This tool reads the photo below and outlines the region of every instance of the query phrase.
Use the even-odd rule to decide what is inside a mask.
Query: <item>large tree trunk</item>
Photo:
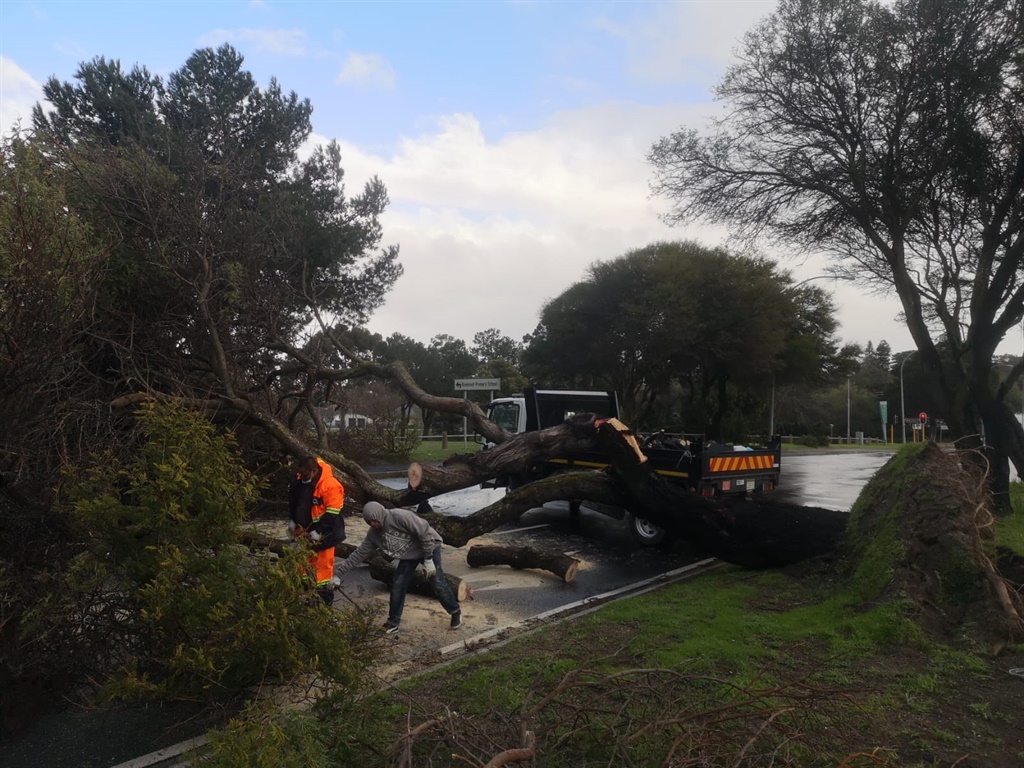
[[[407,471],[408,487],[415,494],[432,496],[477,484],[502,474],[525,474],[532,463],[540,460],[565,456],[587,450],[593,450],[597,445],[597,434],[594,428],[595,418],[594,414],[580,414],[555,427],[519,434],[494,447],[474,453],[451,456],[440,468],[413,462]],[[419,501],[415,495],[410,501]]]
[[[987,471],[994,510],[999,515],[1009,514],[1012,510],[1009,494],[1010,486],[1010,459],[1020,456],[1021,428],[1016,416],[1003,402],[991,399],[981,403],[981,415],[985,430],[985,441],[984,460],[987,465],[981,469]]]
[[[563,473],[533,482],[509,492],[502,498],[488,506],[466,517],[455,517],[432,512],[422,515],[442,536],[448,545],[462,547],[474,538],[494,530],[502,524],[514,522],[525,512],[551,501],[571,499],[579,499],[600,502],[614,506],[622,506],[623,498],[618,494],[613,477],[604,471],[590,470]]]

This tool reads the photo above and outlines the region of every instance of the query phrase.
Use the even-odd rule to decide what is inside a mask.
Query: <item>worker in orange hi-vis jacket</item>
[[[303,456],[295,464],[295,475],[289,487],[289,531],[295,540],[306,539],[314,552],[310,560],[310,568],[314,576],[317,593],[327,606],[333,603],[334,591],[330,583],[332,577],[336,545],[346,539],[345,528],[341,512],[344,502],[344,488],[329,465],[316,456]]]

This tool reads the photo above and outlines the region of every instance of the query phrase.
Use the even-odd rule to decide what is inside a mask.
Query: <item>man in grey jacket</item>
[[[388,558],[398,560],[397,569],[391,589],[389,615],[384,627],[386,634],[398,632],[408,588],[418,567],[421,563],[438,599],[450,617],[450,627],[455,630],[461,626],[461,608],[444,575],[441,560],[442,537],[422,518],[410,511],[399,508],[387,510],[380,503],[370,501],[363,507],[363,517],[371,529],[357,549],[343,561],[335,563],[332,584],[337,588],[340,584],[340,577],[370,557],[378,549]]]

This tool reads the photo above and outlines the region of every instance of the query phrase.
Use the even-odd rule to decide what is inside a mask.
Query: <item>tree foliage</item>
[[[373,622],[359,611],[333,612],[309,595],[308,552],[298,548],[277,559],[255,554],[241,544],[243,529],[261,481],[243,466],[232,436],[218,432],[202,417],[180,407],[150,405],[141,409],[130,461],[114,450],[94,457],[88,464],[65,468],[66,479],[56,512],[68,519],[63,567],[45,572],[48,589],[22,616],[10,635],[47,663],[17,677],[19,686],[28,684],[38,694],[58,690],[70,696],[87,680],[100,687],[91,693],[101,698],[183,700],[225,705],[245,700],[251,687],[287,683],[306,675],[317,675],[351,694],[361,689],[363,664],[373,657]],[[35,706],[34,697],[25,697],[21,706]]]
[[[10,485],[39,474],[55,477],[62,450],[74,445],[78,438],[76,426],[82,415],[67,395],[76,390],[88,397],[96,392],[82,377],[91,360],[79,341],[93,331],[101,286],[106,276],[110,242],[99,236],[85,219],[69,207],[69,191],[62,178],[51,170],[37,147],[21,141],[6,141],[0,149],[0,371],[0,424],[0,474]],[[47,492],[40,488],[37,501],[45,504]]]
[[[32,139],[5,143],[5,237],[2,271],[12,295],[27,297],[9,307],[27,308],[30,291],[41,301],[51,289],[77,303],[70,308],[53,301],[47,310],[65,330],[51,329],[45,345],[36,348],[33,376],[22,379],[22,396],[47,388],[51,395],[43,408],[70,412],[62,445],[48,439],[53,421],[12,420],[0,462],[4,476],[26,484],[24,496],[38,495],[54,484],[59,463],[85,456],[94,445],[118,441],[109,406],[130,407],[143,398],[179,399],[223,422],[244,421],[269,433],[274,442],[292,453],[307,452],[310,440],[328,450],[327,435],[314,410],[319,396],[345,373],[365,377],[358,343],[341,355],[329,332],[359,326],[380,303],[401,272],[395,246],[383,246],[379,217],[388,202],[383,184],[372,178],[358,195],[348,195],[337,144],[312,148],[304,160],[297,151],[310,136],[310,105],[274,82],[258,88],[235,50],[225,47],[199,50],[166,79],[101,58],[82,64],[73,82],[48,81],[43,90],[52,110],[36,107]],[[31,337],[24,314],[0,315],[12,365],[28,359],[17,350]],[[52,213],[36,212],[34,225],[23,214],[29,189],[37,202],[48,195]],[[28,247],[65,259],[59,270],[39,257],[24,266]],[[37,239],[47,216],[62,220],[45,242]],[[311,347],[309,328],[319,322],[324,336]],[[57,279],[82,288],[77,292],[55,286]],[[19,465],[33,465],[33,473],[17,477]],[[32,174],[36,186],[15,185]],[[27,456],[19,446],[39,447]]]
[[[729,109],[708,131],[682,130],[656,143],[649,156],[656,170],[654,189],[675,201],[669,221],[713,220],[748,238],[767,236],[781,243],[832,254],[836,273],[897,295],[921,359],[942,390],[943,412],[956,433],[973,445],[983,432],[1001,457],[1003,488],[1007,455],[1024,471],[1024,434],[1004,404],[1007,389],[1022,372],[1018,365],[1005,386],[992,386],[993,351],[1024,316],[1024,121],[1024,12],[1020,0],[783,0],[776,12],[746,36],[737,57],[716,90]],[[937,350],[940,342],[949,345],[948,363]]]
[[[508,394],[521,392],[531,383],[522,372],[522,362],[523,344],[501,334],[498,329],[489,328],[474,335],[470,350],[480,361],[475,375],[482,378],[496,378],[500,380],[502,393]]]
[[[753,392],[764,404],[773,375],[784,382],[823,383],[848,366],[847,356],[836,344],[834,310],[828,295],[816,287],[792,285],[790,278],[764,258],[733,255],[723,250],[705,248],[691,242],[654,244],[592,267],[587,277],[547,304],[524,357],[527,368],[566,386],[612,389],[619,394],[627,423],[643,426],[664,426],[667,419],[692,432],[706,432],[720,438],[727,420],[741,410],[738,400]]]
[[[115,649],[146,649],[146,665],[125,672],[137,687],[152,683],[155,663],[169,692],[200,684],[249,685],[253,650],[305,654],[310,647],[265,648],[274,638],[313,630],[288,615],[253,612],[255,599],[280,609],[268,580],[218,585],[212,575],[248,563],[237,545],[237,519],[196,521],[198,498],[226,498],[226,486],[203,488],[204,471],[224,480],[223,468],[179,467],[194,491],[161,486],[163,516],[120,529],[102,514],[141,515],[162,478],[142,473],[174,468],[138,463],[134,406],[143,401],[175,402],[237,430],[253,461],[266,465],[275,452],[308,453],[317,440],[314,409],[317,385],[340,377],[315,364],[304,350],[312,322],[327,315],[331,323],[360,323],[378,306],[400,272],[396,247],[384,247],[378,217],[388,202],[384,186],[374,178],[358,196],[347,197],[337,144],[315,148],[304,161],[296,152],[309,136],[310,104],[272,84],[257,88],[236,50],[199,50],[166,79],[101,58],[82,64],[73,84],[50,80],[43,89],[53,111],[35,110],[33,134],[3,141],[0,186],[0,418],[0,519],[6,604],[0,635],[7,653],[2,668],[4,714],[17,714],[12,696],[42,680],[52,690],[84,679]],[[104,451],[118,481],[101,494],[103,475],[89,476],[105,509],[54,507],[50,490],[61,482],[59,467],[78,466]],[[74,531],[94,511],[98,527],[105,521],[113,561],[75,559],[84,544]],[[65,599],[54,564],[74,561],[80,582],[98,588],[81,607]],[[320,663],[341,673],[345,660],[325,650]],[[180,596],[175,580],[203,580],[194,593]],[[296,672],[297,657],[287,657],[270,672]],[[158,522],[188,541],[170,545]],[[280,620],[291,629],[275,634],[266,623]],[[119,632],[125,643],[105,642],[105,631]],[[118,601],[103,597],[113,583]],[[135,499],[119,496],[127,486]]]

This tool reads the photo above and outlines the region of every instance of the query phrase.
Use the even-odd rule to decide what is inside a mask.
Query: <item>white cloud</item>
[[[370,54],[353,52],[348,55],[336,78],[336,83],[341,84],[349,83],[358,84],[363,84],[386,89],[391,89],[395,87],[396,75],[392,67],[385,58],[377,54]]]
[[[42,86],[12,60],[6,57],[0,56],[0,132],[7,134],[19,121],[22,128],[31,127],[31,112],[34,105],[42,99]]]
[[[251,44],[258,52],[284,56],[299,57],[311,55],[307,33],[300,29],[273,29],[240,28],[236,29],[216,29],[200,37],[198,43],[202,46],[218,46],[226,42],[233,44]]]
[[[614,104],[590,110],[559,113],[540,131],[488,139],[473,115],[458,114],[441,117],[430,132],[402,139],[390,157],[376,156],[341,141],[349,195],[360,192],[363,181],[376,174],[387,185],[392,204],[382,218],[386,242],[399,244],[405,273],[369,327],[385,336],[396,331],[425,342],[443,332],[468,340],[478,331],[493,327],[516,339],[534,330],[542,305],[585,276],[586,268],[596,260],[610,259],[656,240],[694,238],[717,245],[723,233],[710,228],[670,229],[658,220],[664,201],[648,199],[646,151],[657,137],[704,113],[683,108],[646,108]]]
[[[743,0],[694,2],[682,0],[673,3],[641,4],[634,20],[617,23],[604,16],[594,18],[592,26],[621,41],[626,46],[628,67],[631,75],[641,80],[654,83],[697,82],[711,86],[720,76],[745,32],[776,8],[776,0]]]

